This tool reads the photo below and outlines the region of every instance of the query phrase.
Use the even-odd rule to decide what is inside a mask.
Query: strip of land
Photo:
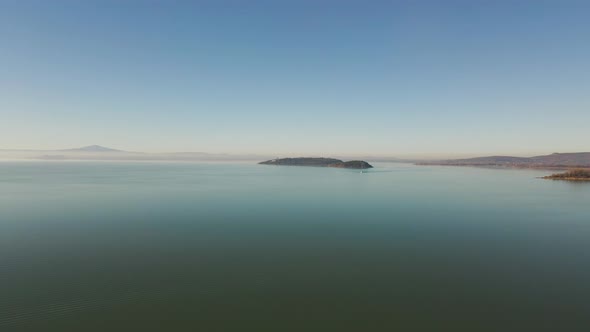
[[[347,161],[346,162],[338,159],[328,158],[321,158],[302,157],[298,158],[289,158],[275,159],[261,162],[258,164],[266,165],[289,166],[301,166],[324,167],[342,168],[359,169],[364,169],[373,168],[373,166],[368,163],[364,161],[359,160]]]
[[[586,168],[590,169],[590,152],[582,152],[578,153],[555,153],[548,155],[529,157],[499,156],[477,157],[479,158],[458,159],[431,161],[427,161],[416,163],[418,165],[433,165],[456,166],[469,166],[492,167],[527,168],[558,169],[571,169]]]
[[[577,170],[572,170],[567,172],[555,174],[543,177],[545,179],[557,180],[572,181],[590,181],[590,170],[586,169],[575,169]]]

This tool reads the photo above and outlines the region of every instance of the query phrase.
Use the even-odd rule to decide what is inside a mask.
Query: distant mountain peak
[[[63,150],[66,151],[71,151],[90,152],[121,152],[121,150],[114,149],[97,145],[89,145],[91,146],[86,146],[78,148]]]

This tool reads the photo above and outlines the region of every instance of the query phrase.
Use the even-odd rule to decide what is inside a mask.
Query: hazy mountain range
[[[280,157],[275,155],[241,154],[233,154],[194,152],[151,153],[128,151],[115,149],[98,145],[84,146],[86,147],[54,150],[28,150],[0,149],[0,160],[15,159],[54,160],[99,160],[158,161],[260,161]],[[405,160],[392,157],[358,156],[352,156],[330,155],[329,157],[344,159],[359,159],[375,161],[404,162],[414,162],[411,160]]]
[[[590,167],[590,152],[581,152],[579,153],[555,153],[548,155],[529,157],[499,156],[493,156],[473,158],[463,159],[457,159],[419,162],[420,165],[441,165],[464,166],[486,166],[509,167],[538,168],[554,167],[557,168],[562,167],[566,168],[583,167]]]
[[[200,152],[147,153],[119,150],[98,145],[93,145],[77,148],[54,150],[0,150],[0,159],[59,160],[99,160],[144,161],[260,161],[280,157],[271,155],[241,154],[216,154]],[[359,159],[377,162],[401,162],[416,163],[420,165],[482,166],[500,167],[545,168],[557,168],[590,167],[590,152],[581,152],[579,153],[555,153],[548,155],[529,157],[503,156],[491,156],[462,159],[432,160],[419,160],[401,159],[393,157],[358,156],[354,157],[348,156],[318,156],[321,157],[331,157],[343,159]]]
[[[199,152],[150,153],[126,151],[95,145],[78,148],[55,150],[0,150],[0,159],[23,159],[46,160],[102,160],[155,161],[232,161],[249,160],[256,161],[271,158],[273,156],[257,155],[247,155],[215,154]]]

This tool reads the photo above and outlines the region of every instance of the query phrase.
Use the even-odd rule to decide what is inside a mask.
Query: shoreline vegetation
[[[555,180],[572,181],[590,181],[590,169],[576,169],[562,173],[558,173],[543,177],[543,179]]]
[[[338,159],[328,158],[319,158],[301,157],[299,158],[279,158],[265,161],[258,163],[264,165],[291,166],[325,167],[337,168],[360,169],[367,169],[374,167],[365,161],[358,160],[348,161],[343,161]]]

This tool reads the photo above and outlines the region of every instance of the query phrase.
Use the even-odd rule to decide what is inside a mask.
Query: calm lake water
[[[590,331],[590,184],[541,180],[536,177],[552,173],[546,171],[417,166],[383,163],[364,174],[346,169],[262,166],[254,164],[63,162],[0,162],[0,331],[485,331]]]

